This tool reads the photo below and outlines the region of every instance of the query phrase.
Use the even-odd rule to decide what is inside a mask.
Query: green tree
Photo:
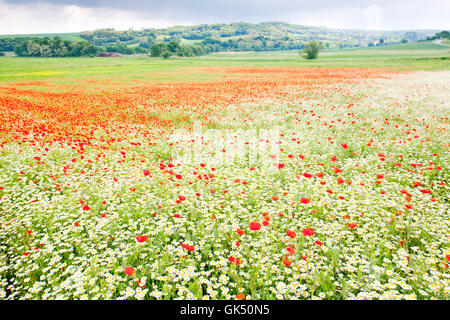
[[[318,56],[319,52],[323,47],[322,43],[319,41],[310,41],[306,43],[304,49],[299,53],[302,54],[304,58],[309,60],[314,59],[316,59]]]
[[[162,53],[162,57],[165,59],[167,59],[172,55],[170,51],[165,51]]]
[[[165,43],[160,43],[156,44],[153,44],[150,49],[150,55],[153,57],[160,57],[164,51],[168,51],[167,46]]]

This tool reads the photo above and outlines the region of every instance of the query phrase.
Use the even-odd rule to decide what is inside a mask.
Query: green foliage
[[[206,24],[194,26],[176,26],[159,29],[152,29],[117,31],[113,29],[102,29],[79,33],[59,34],[22,35],[13,37],[9,36],[0,36],[0,51],[13,51],[16,46],[27,40],[52,38],[56,36],[61,36],[61,40],[80,41],[85,40],[96,46],[105,48],[117,45],[125,45],[136,53],[144,53],[137,48],[150,49],[154,44],[175,42],[180,45],[202,44],[208,52],[231,51],[262,51],[295,50],[302,49],[304,43],[318,38],[325,43],[327,49],[364,47],[379,44],[379,39],[384,39],[384,45],[398,43],[404,38],[410,42],[416,42],[427,37],[431,40],[448,38],[448,31],[443,31],[436,35],[436,30],[386,31],[337,30],[320,27],[303,26],[279,22],[266,22],[255,24],[238,22],[227,24]],[[116,51],[125,54],[130,54],[124,52]]]
[[[411,42],[431,36],[435,31],[384,31],[336,30],[319,27],[303,26],[280,22],[266,22],[255,24],[239,22],[227,24],[205,24],[193,26],[176,26],[160,29],[152,29],[117,31],[113,29],[103,29],[81,33],[80,37],[98,46],[109,46],[115,44],[135,45],[148,49],[156,43],[167,43],[174,42],[181,45],[189,41],[203,44],[210,52],[229,51],[269,51],[302,49],[305,42],[316,39],[320,39],[328,44],[327,48],[346,48],[366,46],[370,43],[378,43],[380,38],[384,39],[385,44],[398,43],[404,38]]]
[[[135,54],[147,54],[148,52],[149,51],[145,48],[141,47],[134,47],[133,49]]]
[[[36,39],[32,40],[27,40],[22,42],[13,49],[17,56],[32,57],[68,57],[89,56],[93,56],[99,52],[99,48],[94,46],[88,42],[84,41],[79,42],[57,39],[52,40],[48,39]]]
[[[323,47],[322,43],[319,41],[308,41],[310,42],[306,43],[304,48],[302,52],[305,59],[312,60],[312,59],[316,59],[318,56],[319,52]]]
[[[145,49],[141,47],[137,47],[133,48],[134,47],[128,47],[127,45],[121,44],[115,44],[117,45],[108,46],[106,47],[106,51],[109,52],[114,52],[127,55],[138,53],[146,53],[149,52]]]
[[[425,39],[428,41],[439,39],[449,39],[450,37],[450,32],[448,31],[442,31],[437,33],[433,36],[430,36]]]
[[[151,46],[150,51],[150,55],[153,57],[159,57],[161,56],[163,51],[165,50],[166,46],[164,43],[159,43],[161,44],[155,44]]]
[[[132,49],[127,46],[123,44],[115,44],[117,45],[108,46],[106,47],[106,51],[109,52],[114,52],[122,54],[133,54],[134,52]]]
[[[150,55],[153,57],[162,57],[166,59],[172,55],[175,55],[185,57],[201,56],[209,53],[210,51],[207,47],[201,44],[185,45],[181,45],[175,42],[171,42],[169,43],[160,43],[152,45],[150,49]]]
[[[4,53],[0,51],[0,56],[5,56],[5,54]]]

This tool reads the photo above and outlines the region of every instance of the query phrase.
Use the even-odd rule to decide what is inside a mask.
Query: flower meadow
[[[0,299],[388,299],[449,299],[449,131],[450,71],[395,72],[383,69],[272,67],[197,67],[212,79],[160,82],[148,80],[78,80],[64,79],[0,84]]]

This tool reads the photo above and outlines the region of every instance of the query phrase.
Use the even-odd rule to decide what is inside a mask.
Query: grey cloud
[[[350,28],[366,28],[368,24],[368,18],[363,14],[367,7],[376,6],[380,8],[379,27],[385,29],[391,29],[425,27],[441,23],[443,28],[449,28],[449,23],[446,18],[450,13],[450,0],[350,0],[346,1],[336,0],[229,0],[155,0],[148,1],[128,0],[82,0],[78,1],[66,0],[43,0],[40,2],[61,5],[74,5],[91,8],[106,8],[132,11],[139,17],[143,19],[164,19],[172,21],[189,21],[195,24],[246,21],[244,22],[283,21],[300,24],[309,24],[329,26],[338,25]],[[24,0],[3,0],[4,3],[19,4],[36,4],[36,1]]]

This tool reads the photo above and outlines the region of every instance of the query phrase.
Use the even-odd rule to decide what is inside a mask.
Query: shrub
[[[301,54],[303,53],[304,58],[307,59],[316,59],[318,56],[319,52],[323,47],[322,43],[319,41],[308,41],[310,42],[306,43],[304,48],[301,52]]]

